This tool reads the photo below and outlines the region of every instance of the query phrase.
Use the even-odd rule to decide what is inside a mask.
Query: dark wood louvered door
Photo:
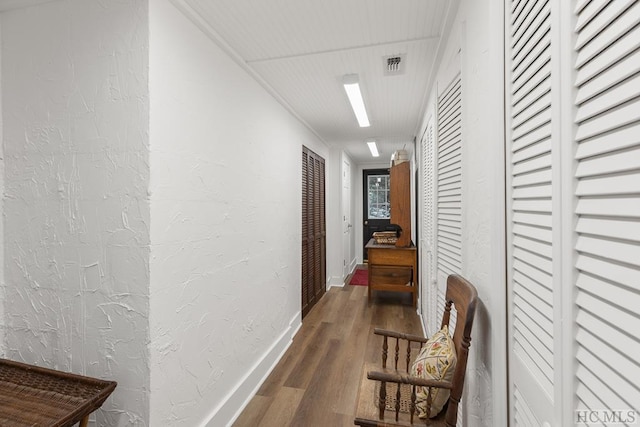
[[[303,319],[325,292],[326,282],[326,231],[325,208],[325,160],[307,148],[303,146],[302,155],[302,275],[301,279],[302,287],[302,313]]]

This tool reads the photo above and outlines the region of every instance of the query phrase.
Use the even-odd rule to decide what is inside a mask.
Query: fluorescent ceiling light
[[[372,156],[375,157],[379,157],[379,154],[376,143],[375,141],[368,141],[367,144],[371,153]]]
[[[354,74],[344,76],[343,83],[345,90],[360,127],[369,127],[370,125],[358,81],[358,76]]]

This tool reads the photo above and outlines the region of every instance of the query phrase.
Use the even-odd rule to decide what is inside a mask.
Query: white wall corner
[[[0,260],[2,261],[0,264],[0,356],[5,357],[6,348],[5,333],[6,324],[5,311],[5,286],[4,247],[5,243],[4,234],[4,218],[0,222]],[[4,142],[2,129],[4,129],[3,124],[2,103],[0,102],[0,194],[5,195],[5,172],[4,149]],[[4,196],[0,198],[0,213],[4,214]],[[0,71],[2,68],[2,59],[0,54]],[[0,100],[2,99],[2,88],[0,85]],[[0,38],[0,46],[3,44]],[[0,82],[2,81],[0,76]]]
[[[291,344],[294,336],[296,335],[302,325],[301,320],[301,312],[299,311],[291,320],[288,326],[259,360],[249,369],[247,373],[236,386],[233,390],[211,413],[200,425],[204,427],[231,426],[249,403],[264,382],[275,367]]]

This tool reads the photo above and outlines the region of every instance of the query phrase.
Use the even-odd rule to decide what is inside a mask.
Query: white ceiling
[[[413,140],[423,115],[426,92],[430,85],[431,73],[449,9],[454,2],[446,0],[173,0],[200,16],[211,32],[239,62],[255,76],[320,137],[328,144],[342,146],[357,164],[388,162],[393,151],[404,147],[413,152]],[[371,124],[369,128],[359,128],[342,86],[342,77],[347,74],[358,74]],[[385,76],[385,56],[404,55],[404,71],[401,75]],[[375,138],[382,156],[377,159],[372,158],[365,143],[367,138]]]
[[[332,146],[341,146],[357,164],[388,162],[393,151],[405,147],[410,153],[424,111],[426,91],[430,86],[431,72],[437,56],[439,44],[452,8],[457,2],[450,0],[171,0],[188,14],[248,71],[325,142]],[[371,124],[369,128],[359,128],[342,87],[342,77],[347,74],[358,74]],[[385,56],[404,55],[402,75],[385,76]],[[47,2],[52,0],[0,0],[0,11]],[[378,142],[381,158],[372,158],[365,143],[370,137]]]

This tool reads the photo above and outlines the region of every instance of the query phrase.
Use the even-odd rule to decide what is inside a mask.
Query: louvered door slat
[[[551,226],[551,215],[544,216],[525,212],[514,212],[512,218],[515,227],[519,224],[527,224],[531,226],[538,227],[545,230],[550,230]]]
[[[459,149],[452,149],[441,153],[441,166],[444,168],[453,165],[459,165],[460,161],[461,153]]]
[[[611,383],[622,380],[619,376],[613,375],[611,370],[606,369],[606,365],[601,363],[594,355],[580,348],[577,352],[576,358],[580,363],[576,376],[580,383],[592,392],[596,393],[598,404],[597,408],[605,408],[610,404],[615,405],[615,408],[627,408],[631,407],[630,403],[623,400],[618,393],[620,389],[612,389],[609,382],[603,382],[600,376],[595,374],[593,370],[599,370],[603,375],[607,374],[611,375]],[[577,396],[581,398],[580,388]]]
[[[326,243],[325,194],[324,189],[325,183],[324,160],[307,148],[303,146],[302,155],[302,229],[301,280],[302,316],[304,317],[324,293],[326,280]]]
[[[587,292],[579,292],[576,299],[576,303],[580,309],[591,313],[607,321],[622,331],[634,330],[635,331],[640,330],[640,321],[637,314],[633,314],[622,311],[616,307],[618,301],[612,302],[611,300],[603,301],[597,297]],[[619,350],[625,351],[623,348]]]
[[[602,12],[595,16],[589,21],[585,25],[578,34],[575,48],[580,49],[587,43],[592,40],[594,36],[604,30],[628,8],[638,1],[635,0],[620,0],[616,1],[610,2]],[[624,26],[629,26],[623,22],[618,22]]]
[[[549,169],[551,162],[551,151],[544,152],[542,148],[544,147],[539,147],[540,154],[530,157],[521,156],[524,157],[521,161],[514,162],[513,167],[513,174],[515,175],[524,174],[529,172],[536,171],[544,169]],[[550,147],[550,145],[545,144],[545,146]]]
[[[546,169],[529,172],[524,174],[518,175],[512,177],[512,186],[516,188],[528,185],[544,184],[547,185],[551,180],[551,168],[546,168]]]
[[[636,76],[626,80],[598,96],[596,102],[592,102],[584,103],[578,110],[576,120],[580,122],[604,113],[613,108],[640,95],[640,75]]]
[[[635,43],[633,42],[634,36],[638,33],[637,29],[632,30],[629,34],[625,34],[629,28],[634,26],[639,22],[638,13],[638,8],[633,8],[611,24],[601,29],[594,28],[595,32],[590,32],[585,27],[585,31],[579,34],[588,34],[589,41],[584,44],[576,46],[578,52],[576,62],[576,67],[581,67],[601,53],[611,45],[616,44],[620,46],[630,42],[632,47]],[[613,52],[617,51],[614,47]]]
[[[529,10],[529,14],[512,22],[509,56],[510,72],[507,77],[509,100],[508,166],[509,182],[509,243],[508,251],[509,261],[511,344],[514,348],[512,368],[512,390],[518,390],[513,421],[517,425],[531,426],[537,425],[548,416],[553,404],[554,392],[554,287],[552,258],[554,241],[552,225],[553,195],[553,173],[552,102],[556,95],[552,88],[552,38],[551,25],[552,2],[529,0],[522,10]]]
[[[634,182],[640,181],[640,173],[635,172],[609,176],[598,179],[584,180],[581,181],[576,190],[576,194],[580,196],[586,196],[591,194],[610,195],[628,194],[630,192],[636,189]]]
[[[547,38],[550,30],[548,18],[536,30],[532,37],[526,40],[525,44],[520,51],[514,52],[512,69],[517,77],[519,70],[532,60],[531,56],[532,54],[536,56],[540,55],[547,47]]]
[[[594,97],[632,76],[640,65],[640,59],[636,56],[629,56],[622,59],[614,65],[603,70],[595,71],[586,69],[590,66],[594,69],[596,64],[588,64],[582,69],[586,71],[580,74],[584,80],[581,84],[576,96],[576,103],[581,104],[590,98]]]
[[[547,198],[551,197],[551,188],[545,184],[541,186],[537,186],[521,187],[514,189],[513,194],[514,198],[519,199],[532,199]]]
[[[438,219],[442,221],[448,221],[460,224],[460,216],[455,211],[449,212],[443,211],[438,215]]]
[[[640,366],[629,354],[640,349],[640,339],[634,331],[640,330],[640,315],[637,308],[640,303],[640,144],[640,98],[640,3],[622,0],[615,2],[593,2],[578,11],[575,67],[577,91],[576,103],[577,111],[575,188],[577,221],[575,242],[577,278],[576,283],[576,377],[577,385],[575,395],[580,407],[586,410],[634,410],[640,414]]]
[[[439,146],[443,149],[450,145],[457,139],[459,134],[460,128],[460,109],[458,108],[453,112],[457,115],[442,123],[441,124],[442,127],[439,130]],[[443,119],[447,119],[445,116]]]
[[[548,85],[543,84],[545,79],[548,79],[549,75],[540,74],[541,69],[532,69],[532,74],[523,79],[522,85],[527,84],[531,86],[528,90],[523,90],[519,99],[512,106],[512,115],[514,118],[519,116],[528,106],[548,93],[549,90]],[[548,59],[543,54],[540,58],[546,62],[541,64],[542,68],[548,63]],[[537,81],[533,79],[539,79]]]
[[[525,263],[520,263],[518,271],[514,275],[514,281],[518,283],[521,286],[532,292],[536,295],[537,299],[541,300],[541,304],[547,305],[551,309],[548,303],[549,300],[552,296],[551,281],[551,277],[542,272],[535,267]]]
[[[544,114],[544,110],[548,109],[551,106],[550,91],[545,91],[542,96],[538,98],[526,105],[526,109],[528,110],[528,114],[524,114],[516,115],[512,123],[513,128],[516,129],[528,122],[534,117]]]
[[[593,156],[610,152],[616,150],[637,146],[640,142],[640,123],[635,123],[623,128],[618,128],[614,133],[603,133],[587,140],[582,140],[576,150],[576,159],[581,160]],[[640,62],[637,67],[640,68]]]
[[[522,265],[518,262],[520,261],[527,263],[529,265],[534,266],[543,272],[548,274],[549,269],[552,267],[552,260],[540,254],[530,252],[526,251],[519,247],[515,247],[513,251],[514,253],[514,267],[518,267]],[[552,305],[552,301],[547,301],[548,305]]]
[[[538,2],[534,2],[530,12],[527,16],[518,30],[514,35],[512,42],[512,51],[518,54],[524,49],[527,42],[533,38],[536,38],[535,34],[543,25],[544,20],[548,18],[550,12],[549,7],[549,3],[545,1],[540,1]]]
[[[442,253],[440,254],[442,262],[446,263],[450,266],[454,266],[461,262],[461,260],[459,256],[453,254],[445,248],[446,249],[442,249]]]
[[[525,363],[529,366],[534,367],[537,371],[542,372],[541,376],[537,378],[539,384],[547,394],[551,393],[553,389],[553,382],[548,373],[551,366],[546,358],[551,355],[539,353],[543,350],[535,347],[535,342],[530,341],[529,337],[536,333],[527,329],[523,329],[521,323],[517,323],[522,329],[516,329],[514,336],[514,351],[520,356],[521,362]],[[526,314],[516,309],[515,311],[519,316],[519,318],[527,319],[529,325],[533,324],[533,319],[528,319]]]
[[[528,149],[536,144],[548,145],[550,151],[550,139],[548,127],[542,126],[532,131],[516,140],[512,140],[511,152],[512,154],[512,162],[516,163],[520,161],[519,156],[526,156],[527,152],[523,153],[523,149]],[[538,153],[539,154],[549,150],[545,150]]]
[[[538,94],[543,90],[548,90],[548,81],[551,74],[551,66],[549,57],[550,35],[545,35],[547,41],[541,46],[541,50],[536,60],[540,61],[541,67],[539,68],[532,67],[524,70],[532,72],[528,78],[529,74],[524,75],[517,83],[512,85],[512,98],[511,103],[514,108],[519,108],[522,103],[526,103],[527,97],[531,98]]]
[[[590,138],[599,136],[605,133],[616,131],[623,126],[632,125],[637,125],[637,112],[640,111],[640,100],[635,100],[611,111],[610,110],[603,114],[591,120],[585,122],[580,125],[577,131],[576,138],[579,142]]]
[[[422,312],[426,319],[426,325],[429,335],[438,329],[436,313],[437,287],[433,286],[436,275],[433,255],[435,250],[434,246],[436,243],[434,237],[435,216],[434,183],[435,176],[434,163],[434,145],[433,124],[429,121],[421,142],[422,199],[423,212],[422,216],[421,241],[422,250],[420,251],[421,265],[421,296]]]
[[[512,2],[511,27],[514,34],[520,28],[522,23],[528,14],[531,9],[534,5],[532,2],[525,0],[516,0]]]
[[[607,68],[616,66],[617,62],[622,60],[637,49],[640,45],[640,41],[638,38],[639,31],[637,28],[626,35],[597,56],[584,64],[577,72],[576,84],[580,86],[592,78],[597,77],[600,73],[604,72]],[[637,62],[631,61],[632,65]]]
[[[580,330],[576,337],[576,341],[580,344],[582,348],[598,348],[597,358],[592,355],[588,355],[587,359],[592,359],[588,363],[593,367],[608,374],[606,375],[611,378],[624,376],[626,372],[632,372],[635,368],[635,362],[631,360],[628,356],[617,351],[609,345],[608,341],[603,341],[602,338],[585,330]],[[622,385],[621,389],[615,391],[627,401],[640,401],[640,390],[631,386],[626,381],[618,381],[614,382]],[[607,364],[602,363],[598,360],[606,360]]]
[[[606,336],[609,344],[614,348],[626,348],[629,355],[633,355],[640,354],[640,343],[631,336],[607,323],[601,319],[593,315],[586,311],[581,311],[576,318],[576,322],[581,330],[597,331],[600,336]]]
[[[576,15],[580,13],[591,1],[592,0],[577,0],[575,6],[574,12]]]
[[[436,199],[437,213],[437,264],[440,278],[452,273],[459,273],[462,267],[461,212],[462,205],[461,186],[461,104],[461,81],[458,76],[443,92],[438,98],[437,118],[438,122],[437,180]]]
[[[553,339],[550,335],[544,334],[536,334],[519,321],[516,321],[514,325],[526,340],[530,344],[541,360],[551,359],[552,355],[547,349],[553,346]],[[531,294],[525,294],[525,297],[531,297]]]
[[[438,191],[439,195],[446,191],[457,190],[461,191],[461,184],[459,180],[460,173],[459,169],[456,174],[451,175],[448,177],[442,180],[442,184]]]
[[[456,93],[454,92],[446,98],[450,99],[443,99],[443,109],[440,116],[441,120],[440,124],[441,126],[439,131],[443,133],[447,133],[447,130],[451,127],[454,122],[459,121],[459,114],[461,107],[459,99],[450,97]],[[452,89],[455,90],[459,90],[459,86],[457,86]]]
[[[523,401],[522,395],[517,387],[514,391],[514,404],[515,412],[514,416],[516,425],[531,426],[539,426],[540,422],[536,418],[531,409]]]
[[[441,170],[439,170],[439,174],[438,179],[439,179],[439,183],[443,183],[450,184],[455,182],[459,182],[461,175],[461,165],[457,164],[449,165]]]
[[[548,258],[552,257],[551,249],[550,251],[548,243],[532,238],[522,235],[514,234],[513,241],[514,248],[520,248],[527,251],[542,255]]]
[[[597,1],[592,1],[585,5],[578,15],[577,20],[575,31],[579,33],[582,28],[592,19],[605,7],[607,6],[607,2],[600,1],[596,0]]]
[[[629,239],[633,241],[640,241],[640,222],[634,221],[630,219],[621,219],[617,220],[609,218],[595,218],[582,216],[578,219],[576,227],[576,232],[584,234],[588,233],[594,236],[602,236],[612,238],[625,239]]]

